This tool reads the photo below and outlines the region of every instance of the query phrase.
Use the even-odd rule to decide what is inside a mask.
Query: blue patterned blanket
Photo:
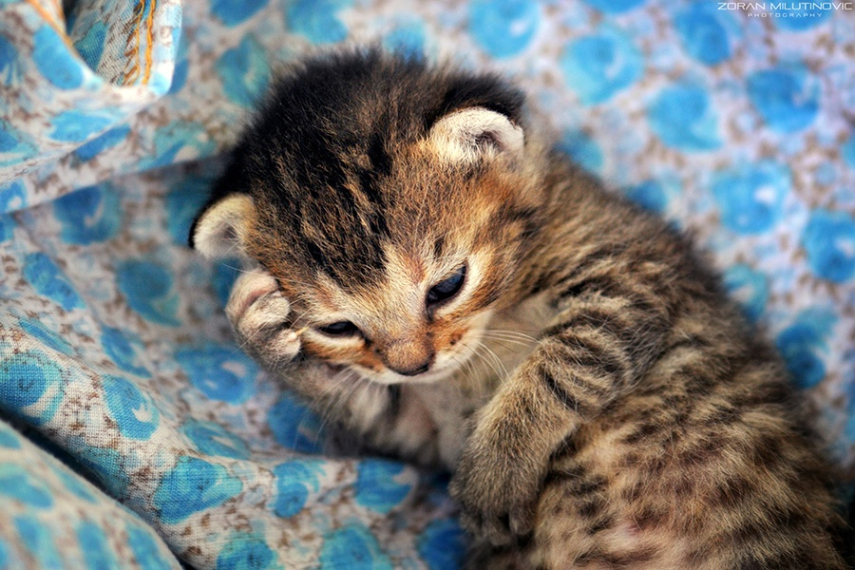
[[[441,477],[380,459],[338,459],[324,454],[324,425],[236,348],[222,310],[236,268],[206,263],[185,246],[188,228],[248,113],[281,63],[323,45],[379,39],[386,47],[503,71],[530,91],[534,108],[558,134],[559,146],[618,190],[695,233],[723,272],[727,287],[781,350],[798,388],[814,410],[813,421],[848,479],[855,479],[855,65],[855,12],[825,4],[804,10],[757,3],[740,10],[735,3],[640,0],[470,0],[463,2],[400,0],[134,0],[0,0],[0,568],[179,568],[179,560],[198,568],[356,568],[455,569],[465,543]]]

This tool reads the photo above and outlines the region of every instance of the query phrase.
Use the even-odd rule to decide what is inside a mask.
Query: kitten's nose
[[[414,376],[426,372],[432,364],[435,356],[433,348],[429,340],[421,338],[416,340],[400,340],[391,342],[380,351],[386,366],[392,371],[405,376]]]

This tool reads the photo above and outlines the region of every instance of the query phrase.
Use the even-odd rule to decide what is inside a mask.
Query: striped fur
[[[660,221],[612,195],[562,157],[549,151],[526,122],[521,94],[492,75],[472,74],[367,50],[308,60],[280,81],[234,154],[234,161],[192,231],[201,252],[238,251],[251,267],[236,283],[227,312],[244,347],[328,418],[374,451],[454,471],[451,488],[474,539],[469,568],[794,569],[845,569],[837,540],[846,525],[835,511],[830,472],[804,424],[778,357],[746,324],[687,241]],[[458,293],[435,307],[425,303],[426,292],[464,266],[466,278]],[[324,333],[324,326],[347,321],[359,332],[341,336]]]

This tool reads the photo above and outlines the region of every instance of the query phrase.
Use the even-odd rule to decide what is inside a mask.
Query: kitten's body
[[[237,281],[227,311],[246,348],[324,414],[380,452],[454,470],[452,489],[476,538],[471,567],[710,569],[750,568],[845,569],[832,541],[843,522],[835,513],[828,470],[801,424],[777,356],[752,334],[685,241],[659,221],[611,195],[561,157],[547,151],[523,126],[521,95],[493,77],[427,67],[370,52],[313,60],[283,80],[237,151],[235,161],[194,229],[195,246],[212,257],[236,249],[256,266]]]

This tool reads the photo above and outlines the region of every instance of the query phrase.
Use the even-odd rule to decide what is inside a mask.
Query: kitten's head
[[[236,150],[232,164],[192,230],[193,245],[209,258],[238,253],[270,271],[291,303],[305,354],[347,367],[376,382],[432,381],[451,374],[473,354],[494,310],[511,303],[520,268],[541,227],[544,203],[539,184],[541,152],[522,130],[522,95],[491,75],[475,75],[448,68],[432,69],[423,63],[367,51],[311,60],[279,82],[255,123]]]

